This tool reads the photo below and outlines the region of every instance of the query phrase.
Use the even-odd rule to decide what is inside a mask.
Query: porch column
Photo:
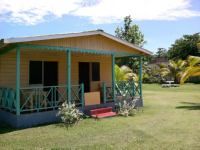
[[[113,99],[115,103],[115,57],[113,53],[112,56],[112,87]]]
[[[67,52],[67,62],[66,60],[67,64],[67,99],[69,104],[71,104],[71,52],[69,49]]]
[[[16,49],[16,115],[20,115],[20,49],[18,46]]]
[[[142,104],[143,107],[142,93],[142,58],[140,55],[139,60],[139,84],[140,96]]]

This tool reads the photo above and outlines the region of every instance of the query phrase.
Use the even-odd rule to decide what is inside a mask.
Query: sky
[[[63,33],[81,32],[90,30],[103,29],[104,31],[114,35],[116,27],[123,26],[123,18],[126,16],[131,15],[134,24],[139,25],[140,29],[144,35],[144,37],[147,42],[143,47],[153,52],[156,52],[157,48],[164,48],[168,49],[174,42],[176,39],[181,37],[185,34],[192,34],[200,32],[200,0],[0,0],[0,39],[15,37],[41,35]]]

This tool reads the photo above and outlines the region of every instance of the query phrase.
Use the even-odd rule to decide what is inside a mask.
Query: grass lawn
[[[187,150],[192,149],[200,150],[200,85],[187,84],[183,86],[175,88],[161,88],[160,85],[144,85],[143,91],[145,108],[143,108],[143,112],[139,112],[136,116],[127,118],[119,117],[108,118],[97,121],[93,119],[88,119],[84,120],[79,124],[67,130],[65,127],[61,127],[60,124],[54,124],[20,130],[15,130],[1,126],[0,133],[0,149],[58,149],[62,148],[83,149],[132,149],[139,149],[143,150],[148,149],[183,149]]]

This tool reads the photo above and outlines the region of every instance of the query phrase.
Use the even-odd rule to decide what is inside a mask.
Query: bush
[[[80,110],[75,107],[75,104],[67,104],[66,102],[64,103],[63,103],[61,107],[60,106],[59,111],[57,115],[61,117],[62,122],[68,127],[69,126],[71,126],[78,123],[83,117],[83,113],[79,111]]]
[[[117,104],[117,109],[118,107],[117,111],[119,115],[127,117],[130,116],[134,116],[136,113],[135,101],[131,100],[133,101],[128,102],[125,100],[123,101],[122,101]]]

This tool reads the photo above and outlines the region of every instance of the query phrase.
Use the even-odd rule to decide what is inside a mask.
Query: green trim
[[[103,100],[104,104],[105,104],[107,100],[106,99],[106,85],[104,81],[102,84],[102,86],[103,90],[102,88],[103,94]]]
[[[83,109],[85,105],[84,96],[84,84],[82,82],[80,86],[81,86],[81,101],[82,107]]]
[[[67,87],[68,91],[67,89],[67,95],[68,103],[71,103],[71,51],[68,50],[67,53]]]
[[[140,94],[140,98],[142,98],[142,57],[139,57],[139,84]]]
[[[16,114],[19,115],[20,115],[20,48],[16,48]]]
[[[115,57],[116,56],[112,55],[112,87],[113,99],[115,102]]]

